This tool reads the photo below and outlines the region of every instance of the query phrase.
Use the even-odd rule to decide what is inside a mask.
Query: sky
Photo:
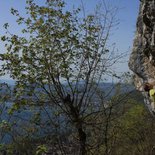
[[[126,62],[123,64],[115,66],[119,73],[120,72],[124,72],[129,70],[128,67],[127,62],[129,58],[129,55],[132,49],[133,39],[134,39],[134,35],[136,28],[136,21],[139,9],[139,0],[132,0],[134,1],[128,0],[105,0],[105,2],[109,4],[118,8],[118,13],[117,11],[116,17],[119,21],[119,25],[113,30],[110,41],[112,43],[116,43],[116,47],[120,53],[124,53],[128,51],[128,55],[124,59]],[[18,10],[24,16],[25,0],[1,0],[0,3],[0,36],[4,34],[5,32],[3,25],[8,22],[10,25],[10,30],[14,33],[19,33],[19,29],[17,24],[15,23],[16,19],[10,12],[11,7],[12,7]],[[95,8],[96,4],[100,1],[104,1],[102,0],[83,0],[83,3],[85,7],[86,12],[92,12]],[[81,5],[81,0],[65,0],[67,4],[66,10],[67,9],[69,10],[73,8],[73,6],[77,7]],[[0,53],[4,52],[4,46],[0,41]],[[41,4],[44,0],[36,0],[37,3]]]

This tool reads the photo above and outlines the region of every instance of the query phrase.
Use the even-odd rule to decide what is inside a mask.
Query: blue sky
[[[104,1],[108,3],[119,8],[119,10],[116,16],[117,19],[119,19],[120,23],[114,31],[111,37],[111,43],[116,43],[116,46],[120,52],[120,53],[127,52],[130,48],[132,49],[132,46],[134,35],[136,28],[136,21],[138,13],[139,7],[139,0],[132,0],[134,1],[128,0],[106,0]],[[24,14],[25,0],[2,0],[0,3],[0,35],[4,34],[5,30],[3,28],[3,24],[7,22],[11,25],[10,27],[11,31],[15,33],[19,33],[19,29],[16,23],[15,22],[16,18],[10,14],[10,11],[9,11],[11,7],[15,8],[19,10],[21,14]],[[87,12],[90,12],[94,10],[95,6],[100,0],[83,0],[84,5]],[[67,9],[69,9],[73,8],[73,4],[76,7],[80,5],[81,5],[81,0],[65,0],[67,4]],[[116,66],[116,69],[123,72],[128,70],[128,67],[126,62],[125,64]],[[1,51],[0,52],[4,51],[4,48],[2,43],[0,43],[0,47]],[[35,0],[37,1],[41,4],[44,0]],[[128,58],[128,57],[124,58],[127,62]]]

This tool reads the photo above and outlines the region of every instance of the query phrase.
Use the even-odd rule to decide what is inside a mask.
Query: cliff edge
[[[135,38],[134,37],[133,48],[132,53],[131,53],[129,61],[129,67],[134,73],[134,80],[137,90],[141,91],[144,97],[144,100],[147,106],[151,113],[155,115],[153,112],[153,109],[151,105],[150,98],[147,92],[143,91],[143,86],[145,82],[148,82],[155,83],[155,0],[140,0],[140,4],[139,13],[137,20]]]

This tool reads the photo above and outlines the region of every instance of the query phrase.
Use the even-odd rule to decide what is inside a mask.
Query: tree
[[[4,25],[7,34],[1,37],[2,41],[6,42],[7,53],[1,54],[0,58],[4,63],[2,67],[2,74],[9,73],[10,77],[14,79],[16,83],[14,88],[12,102],[14,103],[9,113],[12,113],[16,110],[26,108],[37,108],[36,122],[41,126],[46,126],[50,124],[50,128],[54,128],[55,132],[59,133],[63,130],[68,128],[69,124],[71,127],[72,143],[71,143],[75,148],[79,148],[79,154],[84,155],[88,151],[88,146],[87,124],[91,124],[94,120],[90,118],[99,112],[100,103],[102,103],[98,97],[98,92],[101,91],[100,85],[105,79],[106,75],[115,75],[111,70],[111,68],[117,61],[121,57],[114,53],[114,49],[110,51],[108,48],[108,41],[111,29],[116,23],[115,19],[116,9],[108,9],[104,4],[104,9],[98,6],[94,14],[84,15],[84,17],[80,16],[81,9],[75,9],[73,12],[65,11],[65,3],[61,0],[47,0],[43,6],[39,6],[32,0],[27,0],[27,5],[26,9],[27,13],[27,17],[22,17],[17,10],[11,8],[11,13],[17,17],[17,24],[25,26],[22,30],[23,35],[12,34],[9,30],[9,24]],[[48,119],[41,121],[40,111],[44,111]],[[78,144],[74,145],[73,144],[76,140],[77,137]],[[60,142],[58,134],[56,139]]]

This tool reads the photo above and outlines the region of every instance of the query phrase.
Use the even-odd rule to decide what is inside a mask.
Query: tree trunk
[[[81,124],[79,128],[78,127],[78,132],[80,144],[80,155],[85,155],[86,153],[86,133],[83,131],[82,126]]]

